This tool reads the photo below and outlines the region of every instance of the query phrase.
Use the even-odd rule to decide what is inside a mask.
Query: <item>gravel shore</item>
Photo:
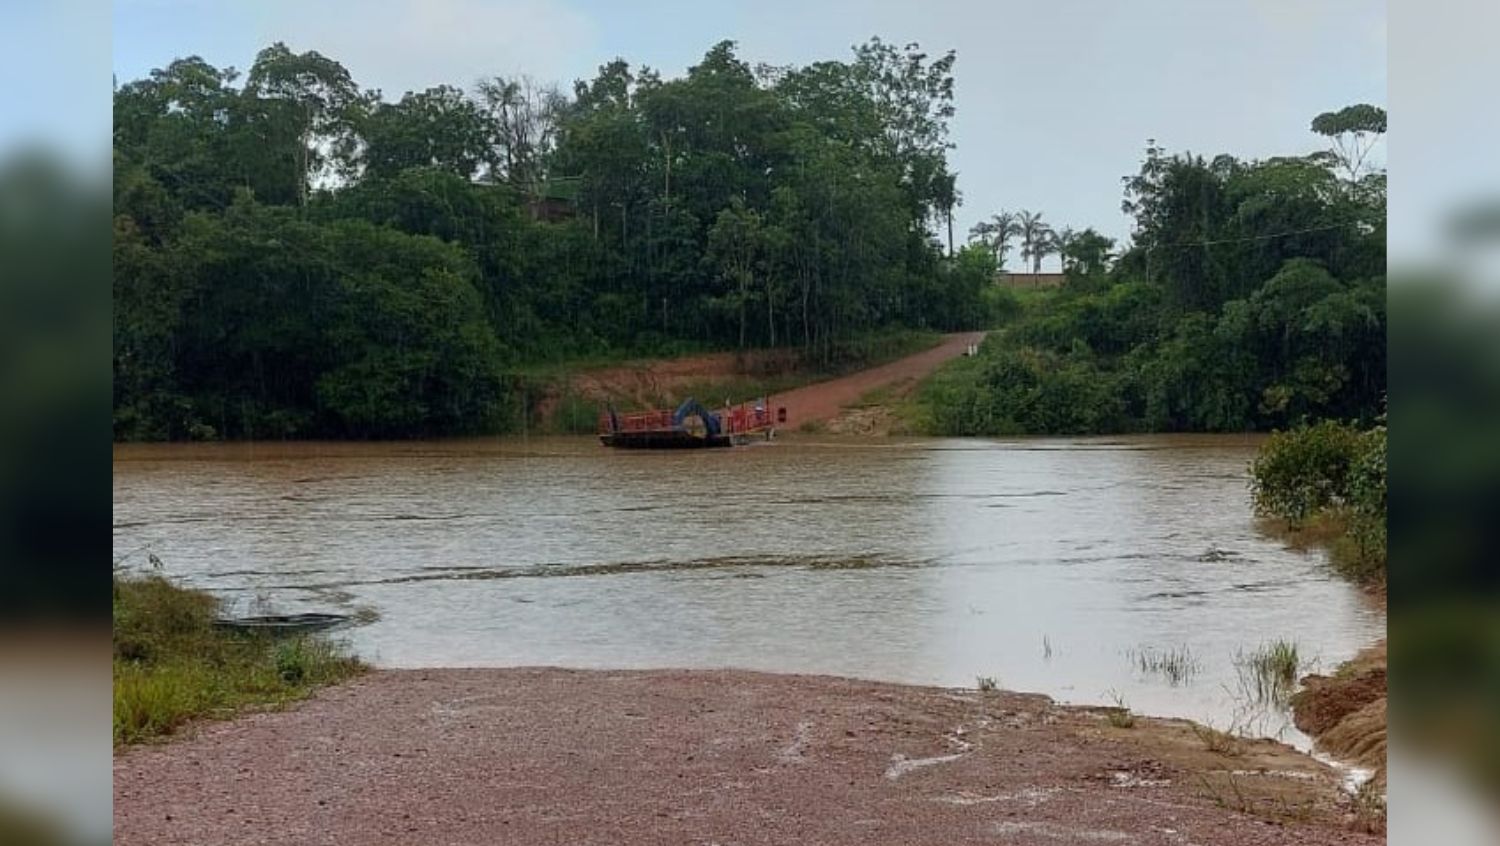
[[[1384,839],[1355,831],[1336,773],[1287,747],[1264,740],[1215,753],[1187,723],[1137,718],[1131,728],[1111,725],[1103,711],[1059,706],[1043,696],[906,686],[848,679],[726,671],[583,671],[544,669],[379,671],[331,689],[292,709],[202,724],[176,740],[119,750],[114,765],[114,820],[116,844],[970,844],[1308,844],[1381,843]]]

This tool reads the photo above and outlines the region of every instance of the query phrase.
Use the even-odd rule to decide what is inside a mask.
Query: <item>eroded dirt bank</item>
[[[1383,791],[1386,783],[1387,725],[1387,643],[1383,640],[1339,667],[1332,676],[1312,675],[1303,679],[1304,688],[1293,697],[1291,702],[1297,727],[1314,738],[1321,749],[1338,758],[1372,771],[1375,787]]]
[[[1102,711],[1059,707],[1042,696],[915,687],[833,678],[722,671],[591,671],[509,669],[375,672],[290,710],[204,726],[187,738],[123,751],[113,765],[116,844],[823,843],[983,843],[1292,844],[1379,843],[1379,837],[1353,832],[1333,772],[1285,747],[1263,741],[1216,753],[1185,723],[1138,718],[1130,728],[1111,725]]]

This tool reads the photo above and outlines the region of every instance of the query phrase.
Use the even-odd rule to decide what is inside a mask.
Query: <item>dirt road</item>
[[[982,332],[946,334],[941,343],[922,352],[892,362],[843,377],[809,385],[773,396],[770,400],[771,407],[787,407],[790,427],[795,428],[810,422],[825,422],[836,418],[842,409],[857,402],[860,398],[877,389],[909,386],[931,374],[942,363],[962,355],[969,346],[979,344],[986,334]]]
[[[323,693],[293,710],[204,725],[193,737],[122,751],[113,765],[116,844],[788,844],[1061,844],[1291,844],[1380,843],[1381,838],[1349,831],[1329,769],[1269,741],[1251,744],[1229,756],[1210,752],[1183,723],[1138,719],[1133,727],[1112,726],[1098,711],[1061,708],[1042,696],[913,687],[843,679],[725,671],[507,670],[381,671]]]

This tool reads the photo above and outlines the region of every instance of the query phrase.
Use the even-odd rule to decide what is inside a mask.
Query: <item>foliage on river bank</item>
[[[194,718],[231,716],[246,709],[280,706],[308,695],[318,687],[346,679],[363,671],[363,666],[327,640],[315,636],[278,639],[260,635],[244,635],[218,629],[213,625],[220,603],[206,593],[179,587],[156,575],[136,578],[116,575],[113,581],[113,735],[115,744],[133,743],[168,734]]]
[[[1386,385],[1385,178],[1380,170],[1347,179],[1340,175],[1340,162],[1326,152],[1257,161],[1167,154],[1152,145],[1138,175],[1126,179],[1126,207],[1135,217],[1134,243],[1108,269],[1073,266],[1063,287],[989,337],[977,360],[953,363],[922,392],[927,432],[952,435],[1085,434],[1139,431],[1240,431],[1282,428],[1321,418],[1372,420],[1379,412]]]
[[[1383,424],[1364,431],[1331,420],[1274,434],[1262,445],[1251,467],[1252,491],[1257,514],[1282,521],[1292,534],[1311,531],[1328,542],[1333,563],[1341,572],[1364,584],[1383,585],[1386,579],[1387,533],[1387,431]]]
[[[953,53],[935,56],[875,39],[845,60],[778,68],[754,67],[723,41],[678,78],[616,59],[567,92],[522,78],[484,80],[470,93],[445,85],[390,100],[359,86],[337,60],[277,44],[261,51],[245,75],[189,56],[117,87],[114,97],[114,435],[121,440],[418,436],[513,430],[526,419],[527,373],[535,364],[792,346],[816,366],[833,366],[840,347],[890,327],[941,330],[979,327],[988,321],[993,262],[986,249],[943,250],[935,234],[959,200],[946,160],[948,122],[953,114]]]

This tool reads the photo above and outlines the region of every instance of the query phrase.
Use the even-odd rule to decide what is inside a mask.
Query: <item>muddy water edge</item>
[[[1294,550],[1255,527],[1245,473],[1258,441],[1237,435],[1101,439],[933,440],[797,438],[735,450],[653,454],[606,451],[589,438],[475,440],[386,444],[117,445],[114,455],[114,555],[132,565],[158,555],[170,576],[221,595],[237,608],[344,611],[367,621],[342,632],[363,659],[383,667],[732,668],[835,675],[919,684],[973,686],[981,676],[1005,688],[1046,693],[1066,703],[1114,705],[1308,746],[1277,696],[1268,697],[1247,669],[1257,651],[1279,640],[1296,645],[1302,671],[1330,670],[1384,634],[1384,612],[1329,570],[1320,550]]]

